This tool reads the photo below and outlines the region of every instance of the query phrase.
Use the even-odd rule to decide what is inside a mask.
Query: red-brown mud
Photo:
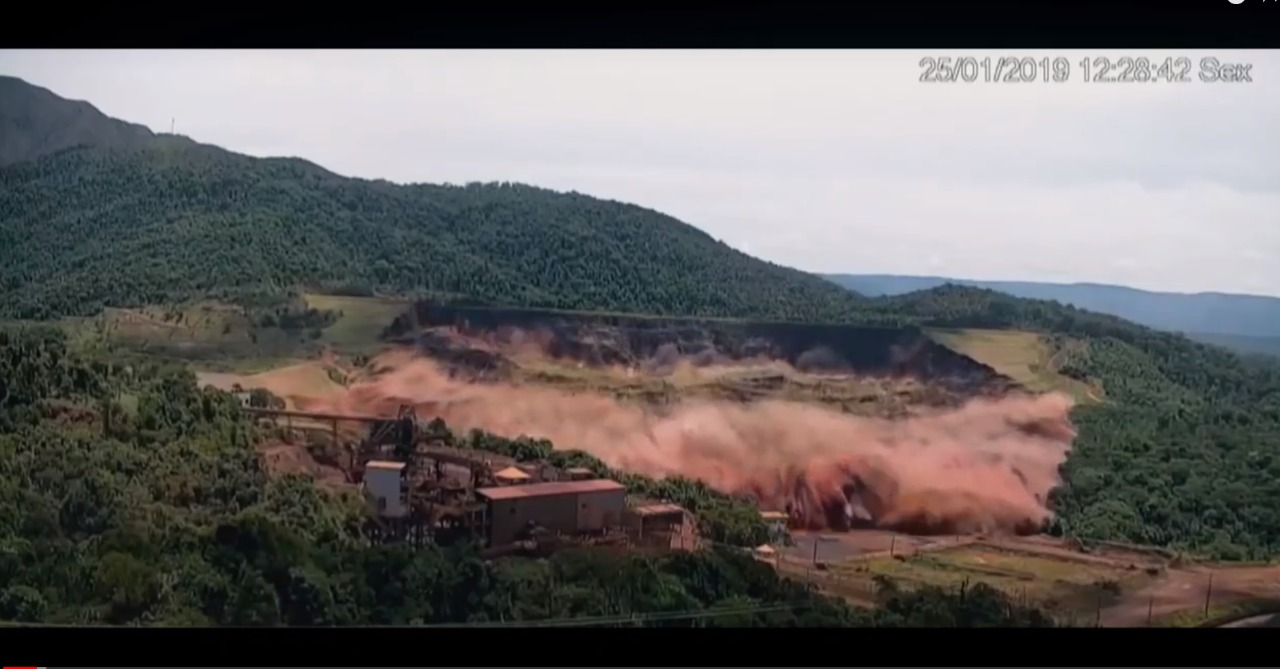
[[[1045,502],[1076,433],[1067,418],[1072,400],[1062,395],[1022,396],[975,400],[960,408],[899,420],[857,417],[810,405],[772,401],[755,403],[689,402],[660,410],[592,393],[571,394],[544,387],[469,382],[451,377],[429,360],[402,355],[383,358],[384,373],[351,386],[343,395],[327,398],[295,398],[299,406],[312,410],[393,415],[400,403],[415,405],[421,415],[442,417],[454,430],[480,429],[511,438],[523,435],[549,439],[559,448],[587,451],[615,468],[656,477],[675,475],[699,479],[722,491],[755,495],[763,507],[786,508],[805,527],[838,529],[857,522],[916,533],[1034,532],[1052,515]]]

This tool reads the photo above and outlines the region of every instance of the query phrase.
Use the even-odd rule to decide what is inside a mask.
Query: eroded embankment
[[[590,452],[616,468],[656,477],[677,475],[700,480],[724,492],[753,495],[762,506],[788,509],[799,522],[811,528],[841,528],[855,522],[920,533],[1035,532],[1049,516],[1046,499],[1075,434],[1067,418],[1071,402],[1063,396],[1014,396],[974,400],[959,408],[928,411],[903,421],[857,416],[807,404],[779,401],[745,403],[691,400],[657,408],[592,392],[571,392],[529,384],[469,381],[407,351],[375,361],[382,373],[351,386],[341,395],[328,398],[293,398],[302,409],[393,416],[400,405],[414,405],[422,416],[442,417],[455,430],[479,429],[512,438],[524,435],[549,439],[559,448]]]
[[[715,365],[747,360],[782,361],[800,371],[913,377],[973,395],[1001,395],[1016,385],[990,367],[934,342],[919,329],[795,323],[765,323],[701,319],[682,319],[508,308],[450,306],[421,302],[387,328],[387,338],[417,345],[424,353],[438,359],[461,359],[472,366],[499,369],[505,363],[489,352],[530,347],[550,357],[580,361],[590,365],[658,369],[682,360],[697,365]],[[471,346],[455,347],[430,330],[444,328],[471,340]]]

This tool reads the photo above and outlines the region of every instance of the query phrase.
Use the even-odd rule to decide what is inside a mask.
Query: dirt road
[[[1118,603],[1102,611],[1101,622],[1104,627],[1130,627],[1147,626],[1148,620],[1157,621],[1180,615],[1194,617],[1208,608],[1211,616],[1214,610],[1235,603],[1258,598],[1280,598],[1280,566],[1260,567],[1200,567],[1168,570],[1161,578],[1145,588],[1124,595]]]
[[[1115,581],[1128,583],[1118,597],[1110,597],[1098,615],[1098,624],[1107,627],[1140,627],[1150,625],[1193,625],[1210,617],[1222,616],[1251,600],[1270,599],[1280,600],[1280,566],[1237,566],[1210,564],[1173,567],[1159,555],[1140,547],[1101,547],[1084,553],[1063,540],[1047,537],[915,537],[873,530],[823,534],[819,539],[814,533],[796,532],[796,545],[784,549],[779,566],[788,575],[814,582],[824,589],[860,605],[875,602],[864,578],[842,582],[825,569],[812,568],[816,542],[818,562],[840,564],[888,558],[890,545],[899,556],[980,547],[1026,555],[1036,564],[1033,570],[1045,579],[1071,579],[1071,569],[1113,570]],[[1279,616],[1258,616],[1229,626],[1280,626]],[[1059,561],[1064,567],[1049,569],[1043,560]],[[1094,623],[1094,608],[1089,606],[1088,624]]]
[[[1224,625],[1220,626],[1226,628],[1265,628],[1280,627],[1280,614],[1263,614],[1265,615],[1256,616]]]

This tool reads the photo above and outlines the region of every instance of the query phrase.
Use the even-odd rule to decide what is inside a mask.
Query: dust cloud
[[[393,416],[400,404],[413,404],[424,417],[441,416],[454,430],[480,429],[511,438],[523,435],[549,439],[559,448],[587,451],[615,468],[655,477],[678,475],[702,480],[717,490],[756,496],[762,508],[786,510],[801,524],[814,529],[842,529],[859,523],[917,533],[1036,532],[1052,515],[1045,502],[1076,434],[1067,417],[1073,402],[1065,395],[1020,396],[975,400],[962,407],[899,420],[858,417],[815,406],[777,401],[747,404],[699,401],[658,408],[623,402],[608,396],[505,383],[474,383],[452,377],[433,362],[405,353],[379,359],[383,372],[330,398],[292,398],[308,410]]]

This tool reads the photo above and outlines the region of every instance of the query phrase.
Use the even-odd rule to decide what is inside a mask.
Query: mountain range
[[[949,277],[866,274],[831,274],[826,277],[839,285],[871,297],[900,295],[939,287],[948,284],[967,286],[991,290],[1022,298],[1053,301],[1091,311],[1113,315],[1150,327],[1184,334],[1193,339],[1250,353],[1280,354],[1280,298],[1261,296],[1210,292],[1192,294],[1149,291],[1115,285],[1088,283],[1065,284],[1018,281],[981,281]]]
[[[1280,352],[1280,299],[1241,295],[1156,293],[1111,285],[973,281],[955,278],[845,274],[822,277],[753,258],[672,217],[639,206],[517,184],[407,185],[343,177],[299,158],[254,158],[107,116],[88,102],[70,100],[15,77],[0,78],[0,318],[48,318],[96,313],[104,306],[130,306],[206,297],[265,301],[302,286],[340,292],[441,293],[489,302],[569,309],[807,321],[896,320],[870,298],[896,296],[952,284],[988,289],[1021,298],[1052,300],[1247,352]]]

